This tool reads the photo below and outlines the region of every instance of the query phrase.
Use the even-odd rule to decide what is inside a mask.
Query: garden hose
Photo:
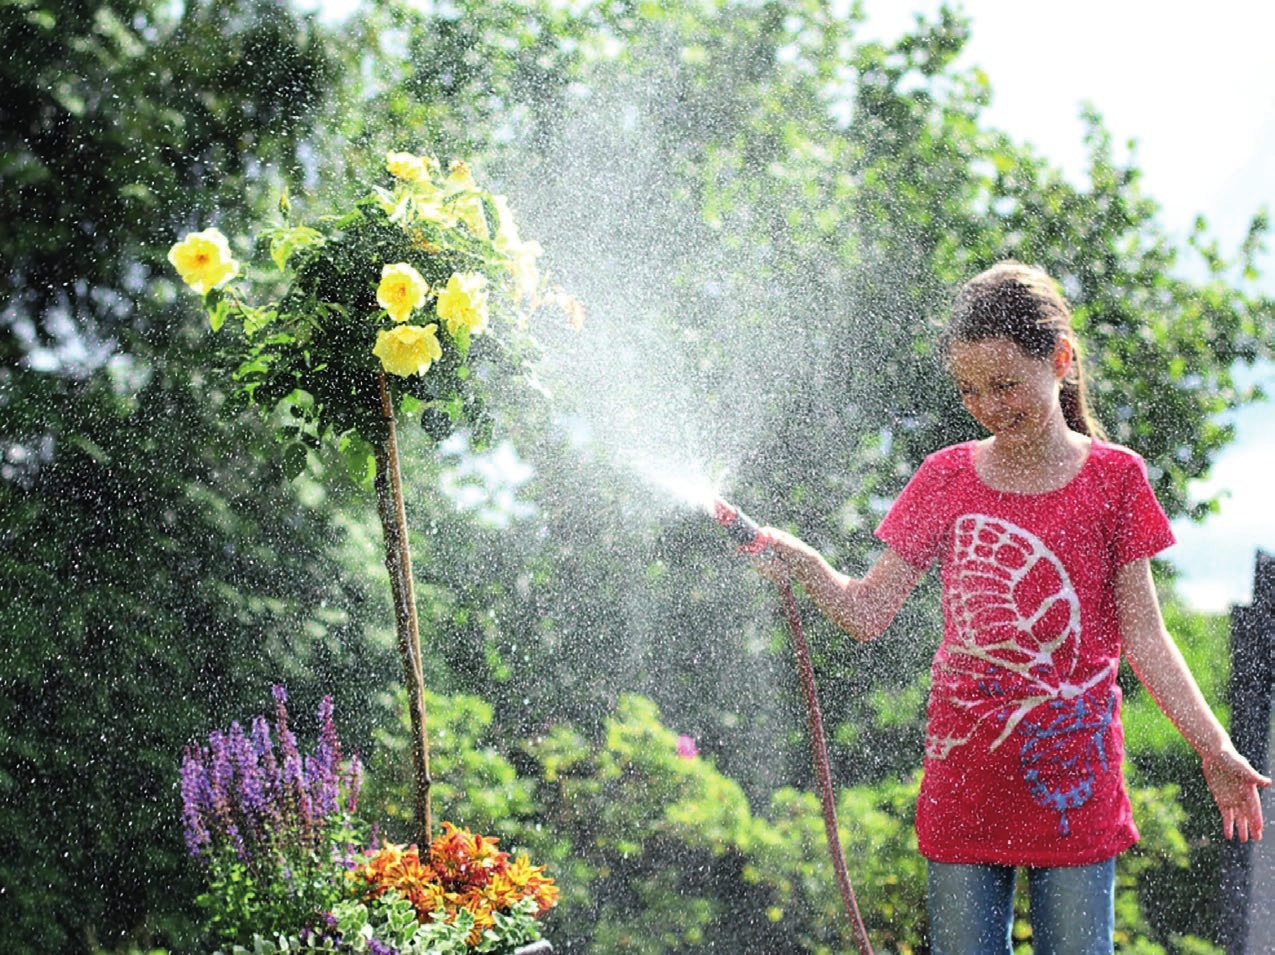
[[[813,670],[799,612],[790,584],[786,581],[778,584],[783,598],[807,709],[807,718],[816,782],[821,801],[827,841],[844,907],[851,922],[860,955],[873,955],[868,935],[860,914],[846,864],[840,839],[835,806],[835,793],[828,759],[826,741]],[[742,553],[756,556],[764,553],[770,542],[755,521],[720,497],[712,500],[711,513],[738,545]]]
[[[813,763],[822,806],[826,836],[844,906],[851,922],[860,955],[873,955],[868,935],[860,914],[841,845],[836,813],[835,794],[828,758],[822,717],[816,689],[814,674],[797,605],[790,584],[785,581],[778,585],[783,597],[807,708],[807,716]]]

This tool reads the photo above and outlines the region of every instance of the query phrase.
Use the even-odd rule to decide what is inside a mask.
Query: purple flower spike
[[[259,761],[265,764],[273,765],[274,761],[273,752],[273,743],[270,733],[269,725],[264,716],[259,715],[253,719],[252,730],[252,738],[254,751]]]
[[[235,722],[230,729],[229,752],[234,769],[238,814],[243,817],[245,828],[258,838],[265,838],[269,813],[260,765],[254,747],[239,725]]]
[[[230,757],[227,738],[219,732],[213,732],[209,738],[209,751],[210,763],[208,771],[210,794],[210,811],[223,831],[233,825],[233,793],[234,771]]]
[[[351,814],[356,813],[363,775],[363,767],[356,752],[349,760],[345,778],[346,794],[346,803],[344,808],[346,812]]]
[[[319,709],[321,736],[313,755],[302,756],[289,726],[283,685],[273,687],[277,718],[274,736],[280,746],[277,755],[270,726],[264,716],[255,717],[248,732],[236,721],[227,732],[210,732],[207,747],[185,747],[180,782],[185,840],[191,854],[209,863],[217,852],[229,850],[251,866],[279,866],[286,877],[291,870],[285,858],[299,851],[298,864],[325,844],[330,822],[341,828],[356,808],[363,770],[357,756],[343,762],[330,698],[325,698]],[[350,854],[352,847],[332,845],[333,859]]]
[[[329,769],[333,766],[340,761],[341,749],[333,718],[333,705],[331,695],[326,695],[320,704],[319,713],[321,727],[320,752],[330,753]]]
[[[306,760],[306,769],[310,780],[311,796],[316,813],[325,816],[337,810],[339,781],[338,768],[340,761],[340,744],[332,717],[333,709],[331,697],[326,695],[320,705],[319,713],[322,730],[315,758]]]
[[[181,775],[181,791],[183,803],[183,818],[186,843],[191,856],[200,856],[211,840],[205,822],[205,814],[210,804],[207,789],[207,779],[200,758],[200,749],[187,746],[184,753]]]

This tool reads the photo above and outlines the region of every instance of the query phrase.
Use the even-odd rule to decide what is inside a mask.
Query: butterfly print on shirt
[[[994,751],[1013,734],[1021,741],[1020,764],[1032,797],[1040,805],[1060,812],[1060,832],[1068,832],[1066,812],[1086,802],[1092,793],[1097,769],[1106,769],[1106,741],[1115,715],[1114,666],[1084,675],[1077,673],[1081,632],[1079,602],[1065,567],[1038,537],[1008,521],[979,514],[966,514],[956,520],[952,574],[945,598],[955,633],[935,661],[934,688],[956,715],[932,728],[927,739],[927,756],[939,760],[966,743],[989,722],[998,732],[989,748]]]

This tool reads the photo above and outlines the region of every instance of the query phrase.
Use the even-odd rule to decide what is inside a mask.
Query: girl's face
[[[965,407],[978,423],[999,439],[1030,440],[1043,434],[1046,429],[1063,420],[1059,398],[1059,386],[1071,365],[1071,344],[1062,338],[1051,357],[1035,359],[1009,339],[988,339],[979,341],[953,343],[949,350],[949,366]]]

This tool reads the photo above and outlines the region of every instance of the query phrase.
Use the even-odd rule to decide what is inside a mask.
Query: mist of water
[[[792,392],[808,383],[811,355],[827,332],[821,312],[791,299],[779,302],[765,280],[770,251],[732,241],[719,225],[705,224],[697,202],[678,202],[668,155],[660,145],[673,92],[656,82],[594,89],[567,122],[550,157],[502,186],[528,234],[544,244],[551,280],[582,300],[587,313],[582,331],[556,325],[537,331],[545,353],[537,375],[551,393],[551,410],[566,454],[537,466],[552,471],[554,486],[537,492],[552,497],[559,517],[551,532],[569,555],[614,538],[607,561],[629,561],[627,579],[618,586],[568,557],[578,592],[608,589],[613,595],[607,612],[624,621],[624,640],[617,646],[593,647],[588,634],[565,640],[554,652],[572,656],[571,670],[588,672],[610,686],[654,694],[669,727],[695,736],[702,750],[755,794],[796,779],[771,763],[776,746],[804,722],[788,656],[774,653],[777,597],[708,517],[717,494],[735,500],[764,521],[767,509],[754,506],[768,491],[746,486],[750,463],[783,422]]]
[[[580,455],[604,457],[612,467],[647,483],[656,514],[673,507],[703,509],[714,493],[730,490],[741,466],[775,425],[775,416],[809,354],[809,326],[797,321],[785,329],[762,317],[750,303],[763,300],[764,251],[725,242],[720,229],[706,224],[695,203],[677,203],[669,156],[660,147],[669,92],[655,84],[594,90],[568,123],[548,166],[555,170],[550,182],[537,175],[509,186],[528,228],[546,247],[554,279],[586,304],[586,325],[580,333],[549,329],[541,374],[554,390],[555,410]]]

